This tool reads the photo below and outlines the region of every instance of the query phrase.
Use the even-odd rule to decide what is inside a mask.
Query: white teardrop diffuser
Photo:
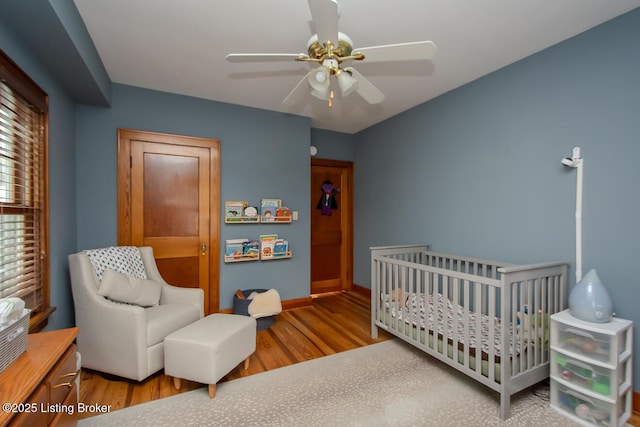
[[[596,271],[592,268],[576,285],[571,292],[569,298],[569,309],[571,314],[575,317],[585,321],[597,323],[606,323],[611,321],[613,312],[611,298],[601,281]]]

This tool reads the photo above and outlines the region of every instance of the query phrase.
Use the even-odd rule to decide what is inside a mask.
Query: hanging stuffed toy
[[[322,210],[321,215],[332,215],[332,209],[336,209],[338,208],[335,196],[340,190],[333,187],[332,181],[325,180],[321,187],[322,193],[322,197],[318,203],[317,208]]]

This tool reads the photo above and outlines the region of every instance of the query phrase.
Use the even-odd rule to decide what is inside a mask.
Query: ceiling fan
[[[320,64],[317,68],[312,69],[296,86],[282,102],[292,105],[300,101],[309,91],[313,96],[326,101],[332,106],[333,94],[331,87],[332,78],[336,82],[343,98],[354,92],[356,92],[371,104],[381,103],[385,95],[360,73],[352,67],[341,67],[344,61],[386,62],[430,59],[437,51],[436,45],[430,41],[421,41],[353,49],[353,43],[347,35],[338,31],[338,0],[308,0],[309,5],[316,33],[307,42],[307,54],[265,53],[242,53],[228,54],[225,59],[230,62],[253,62],[286,61],[292,60],[314,62]]]

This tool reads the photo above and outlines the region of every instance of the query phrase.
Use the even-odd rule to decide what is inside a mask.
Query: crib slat
[[[457,344],[459,340],[458,334],[459,330],[458,324],[461,320],[458,315],[459,305],[459,279],[453,276],[452,281],[452,304],[454,311],[453,315],[455,320],[452,324],[453,341],[452,348],[453,353],[452,356],[459,363],[459,353]],[[466,311],[464,315],[466,318]]]
[[[522,349],[526,349],[526,359],[525,357],[526,365],[520,370],[525,370],[534,365],[535,353],[535,314],[537,307],[535,304],[535,288],[536,284],[534,279],[527,279],[523,284],[525,295],[523,304],[526,303],[528,308],[526,316],[528,319],[526,324],[528,328],[527,334],[523,339],[523,345]]]
[[[501,378],[500,393],[503,394],[508,391],[509,382],[506,378],[510,378],[511,372],[510,360],[514,358],[508,358],[507,355],[510,348],[511,342],[509,338],[510,329],[515,325],[513,314],[511,311],[512,304],[511,297],[512,292],[511,282],[506,282],[501,291],[501,306],[500,311],[503,316],[501,320],[500,341],[502,346],[501,351],[500,378]],[[503,274],[502,281],[507,280]]]
[[[407,325],[408,331],[411,335],[411,338],[414,339],[414,332],[419,332],[420,324],[418,312],[419,308],[416,304],[410,304],[408,310],[406,310],[410,312],[410,321]],[[406,268],[407,291],[406,296],[410,297],[415,295],[413,276],[414,269],[409,267]],[[419,340],[419,333],[417,338]]]
[[[469,310],[465,310],[464,329],[464,339],[463,352],[464,366],[470,367],[470,356],[471,348],[470,341],[471,337],[470,328],[470,319],[468,314]],[[466,308],[471,306],[470,293],[470,282],[465,280],[465,286],[463,292],[463,304]]]
[[[497,289],[492,287],[485,287],[484,289],[488,294],[487,298],[488,302],[488,308],[487,315],[489,319],[489,341],[490,345],[488,355],[488,378],[492,380],[496,380],[495,363],[491,362],[496,360],[496,354],[495,343],[497,338],[495,335],[497,314],[495,310],[496,308],[496,295]]]
[[[475,349],[475,371],[482,373],[482,335],[481,337],[482,326],[481,322],[482,318],[481,313],[476,311],[475,320],[475,331],[481,335],[475,337],[476,342]],[[473,283],[473,294],[474,302],[473,307],[481,307],[482,286],[481,282],[477,281]]]
[[[529,342],[526,344],[532,347],[532,359],[529,366],[535,366],[540,363],[541,353],[541,346],[538,337],[540,337],[541,330],[539,328],[539,317],[542,313],[541,308],[541,302],[539,297],[540,287],[540,278],[535,278],[530,280],[532,289],[531,290],[531,309],[528,311],[531,317],[532,333],[533,337],[529,337]]]
[[[449,276],[445,275],[440,275],[442,282],[443,306],[444,314],[448,313],[447,303],[449,300]],[[442,321],[443,339],[442,353],[446,356],[448,353],[447,338],[450,333],[450,323],[446,321],[446,317],[443,317]]]
[[[511,323],[517,325],[512,328],[512,340],[514,349],[524,349],[524,332],[526,331],[527,315],[523,312],[524,300],[522,293],[523,291],[522,281],[513,282],[512,300],[511,305],[512,317],[515,320]],[[525,365],[527,355],[521,351],[518,358],[513,358],[511,370],[511,375],[515,375],[519,373],[519,365]],[[518,319],[520,319],[520,325],[516,324]]]
[[[402,321],[398,323],[398,329],[401,333],[406,334],[408,330],[407,321],[411,322],[408,311],[404,306],[404,301],[406,282],[405,271],[406,273],[406,267],[397,265],[394,265],[395,271],[393,272],[397,275],[398,291],[396,298],[397,309],[402,312]]]
[[[433,333],[431,345],[429,345],[429,337],[426,338],[427,346],[432,349],[437,348],[437,328],[435,324],[435,320],[433,317],[429,317],[426,313],[425,317],[427,317],[427,321],[425,334],[427,334],[427,331],[434,331]],[[434,273],[430,272],[424,272],[427,276],[427,280],[428,284],[427,289],[427,296],[431,296],[432,298],[436,291],[433,278]],[[435,310],[433,306],[427,306],[425,301],[425,310],[431,310]],[[427,299],[424,300],[427,301]]]
[[[414,273],[416,282],[415,281],[416,290],[416,294],[420,298],[424,298],[424,285],[423,278],[424,272],[416,269]],[[418,327],[416,331],[418,338],[419,343],[424,345],[428,340],[428,336],[426,323],[423,319],[424,329],[425,333],[423,334],[421,333],[421,329]]]
[[[433,273],[434,286],[432,295],[434,304],[437,304],[433,307],[434,311],[434,334],[433,339],[434,343],[433,347],[436,352],[439,352],[438,347],[437,339],[438,335],[438,331],[444,330],[441,326],[441,320],[438,315],[437,312],[439,306],[438,303],[438,297],[442,291],[441,290],[441,279],[439,273]]]

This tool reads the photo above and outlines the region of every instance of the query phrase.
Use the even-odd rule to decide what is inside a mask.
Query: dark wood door
[[[219,310],[219,285],[218,281],[219,261],[219,141],[137,131],[119,130],[119,177],[125,179],[119,185],[119,244],[153,247],[157,265],[162,276],[168,283],[178,286],[204,289],[205,297],[205,314]]]
[[[352,175],[353,167],[351,162],[338,161],[321,159],[312,159],[311,172],[311,294],[345,290],[351,290],[353,256],[352,241],[353,214],[352,199]],[[329,180],[337,191],[334,196],[336,208],[331,209],[331,216],[317,207],[323,195],[322,185]]]

